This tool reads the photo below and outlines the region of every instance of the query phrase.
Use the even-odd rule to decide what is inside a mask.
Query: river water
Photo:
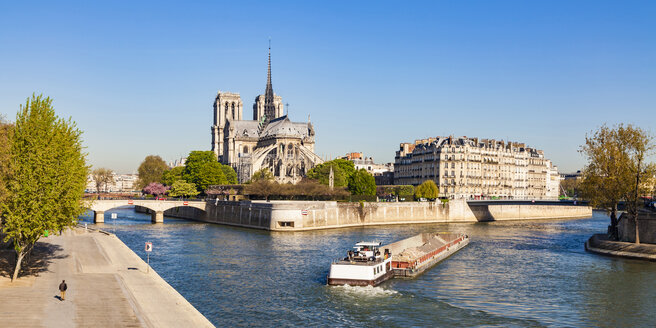
[[[202,223],[165,217],[165,224],[151,225],[150,216],[125,208],[105,212],[106,219],[111,211],[118,213],[118,220],[107,219],[102,228],[114,233],[145,261],[144,242],[151,241],[154,249],[150,257],[151,266],[216,326],[349,326],[373,327],[382,326],[449,327],[453,326],[520,327],[558,326],[651,327],[656,326],[656,263],[604,257],[585,252],[583,244],[592,234],[605,231],[609,220],[603,213],[595,212],[591,219],[555,220],[370,227],[289,233],[269,232]],[[470,245],[414,280],[391,280],[378,287],[328,287],[325,282],[331,260],[341,257],[357,241],[374,240],[385,244],[423,232],[463,232],[471,237]],[[81,218],[83,222],[94,222],[90,214]]]

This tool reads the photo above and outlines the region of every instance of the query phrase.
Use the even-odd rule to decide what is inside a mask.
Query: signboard
[[[152,242],[146,242],[145,245],[145,251],[148,252],[152,252]]]
[[[111,219],[117,219],[117,213],[111,213]]]
[[[308,215],[308,211],[306,210],[302,210],[301,213],[303,215]]]
[[[133,205],[133,200],[128,200],[128,204],[131,205]]]

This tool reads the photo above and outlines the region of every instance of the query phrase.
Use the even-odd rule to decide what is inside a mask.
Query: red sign
[[[128,204],[131,205],[133,204],[133,200],[128,200]]]
[[[146,242],[145,245],[145,251],[148,252],[152,252],[152,242]]]
[[[183,204],[184,205],[188,205],[188,201],[184,201]]]

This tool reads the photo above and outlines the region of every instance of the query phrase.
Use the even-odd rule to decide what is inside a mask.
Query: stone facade
[[[271,61],[269,52],[269,62],[265,94],[257,96],[253,108],[253,120],[244,120],[242,116],[243,112],[243,104],[239,93],[218,92],[214,102],[214,123],[212,127],[212,149],[221,163],[232,166],[237,173],[238,181],[242,183],[250,179],[253,173],[263,168],[269,169],[279,183],[296,183],[300,181],[307,171],[323,161],[314,153],[315,135],[313,126],[308,118],[308,122],[292,122],[283,112],[282,98],[274,94],[271,82]]]
[[[418,185],[427,180],[433,180],[438,185],[441,197],[473,199],[489,198],[510,199],[557,199],[560,178],[556,168],[544,155],[543,151],[531,148],[522,143],[498,141],[493,139],[484,139],[461,137],[439,137],[417,140],[413,143],[400,143],[400,149],[396,153],[394,168],[394,184]]]

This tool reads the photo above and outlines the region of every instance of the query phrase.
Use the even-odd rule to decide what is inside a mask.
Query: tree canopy
[[[209,185],[216,185],[227,184],[227,180],[221,164],[215,158],[214,152],[210,151],[192,151],[187,158],[185,165],[185,170],[183,175],[186,181],[194,183],[200,192],[204,192]]]
[[[235,171],[231,166],[227,165],[221,165],[221,168],[224,174],[227,181],[227,184],[237,184],[238,182],[237,175]]]
[[[365,195],[374,196],[376,193],[376,186],[374,177],[368,172],[364,169],[361,169],[354,172],[349,178],[348,183],[348,190],[351,194],[356,195]]]
[[[271,171],[267,168],[263,168],[255,172],[251,178],[251,182],[253,182],[261,180],[265,180],[270,181],[274,180],[274,177]]]
[[[141,189],[151,183],[156,182],[160,182],[162,178],[163,173],[168,170],[168,166],[160,156],[154,155],[148,155],[140,165],[138,169],[138,177],[137,187]]]
[[[439,190],[437,186],[433,180],[426,180],[420,185],[416,188],[415,193],[415,198],[419,199],[420,198],[424,198],[433,200],[434,199],[438,198],[439,194]]]
[[[161,184],[162,183],[166,185],[171,186],[177,181],[180,180],[184,180],[183,175],[185,170],[185,166],[178,166],[166,171],[162,174]]]
[[[334,160],[328,161],[318,165],[311,169],[307,173],[307,177],[319,181],[320,184],[329,185],[329,179],[330,169],[332,166],[334,177],[334,187],[348,187],[349,180],[355,171],[353,162],[345,159],[336,159]]]
[[[3,121],[2,117],[0,117],[0,204],[2,204],[7,194],[6,183],[6,178],[8,174],[10,154],[10,140],[9,136],[11,131],[12,125],[9,124]],[[0,206],[0,216],[2,213],[2,206]]]
[[[7,199],[2,205],[2,226],[6,241],[11,240],[17,255],[17,260],[12,280],[17,278],[24,256],[30,253],[34,245],[46,231],[59,231],[64,228],[75,224],[78,216],[84,213],[86,207],[82,199],[86,185],[89,168],[86,164],[86,155],[82,150],[81,132],[72,120],[65,120],[56,116],[51,99],[33,95],[19,111],[15,123],[9,136],[9,163],[8,171],[3,172],[3,180],[7,182]]]
[[[196,187],[193,183],[189,183],[183,180],[178,180],[172,184],[171,188],[168,193],[170,197],[189,197],[198,195],[200,191],[197,191]]]
[[[644,187],[646,177],[653,178],[654,170],[653,164],[645,163],[645,159],[654,148],[651,137],[642,128],[620,124],[613,128],[604,125],[591,135],[586,136],[586,143],[579,149],[587,158],[588,162],[583,171],[580,187],[583,197],[589,200],[592,206],[605,209],[610,213],[611,224],[609,231],[612,237],[617,237],[617,205],[622,200],[626,200],[627,210],[636,218],[636,239],[639,243],[639,237],[637,233],[637,209],[639,197]]]
[[[158,196],[166,194],[169,189],[169,188],[157,182],[153,182],[148,185],[142,189],[142,193],[151,195],[155,196]]]

